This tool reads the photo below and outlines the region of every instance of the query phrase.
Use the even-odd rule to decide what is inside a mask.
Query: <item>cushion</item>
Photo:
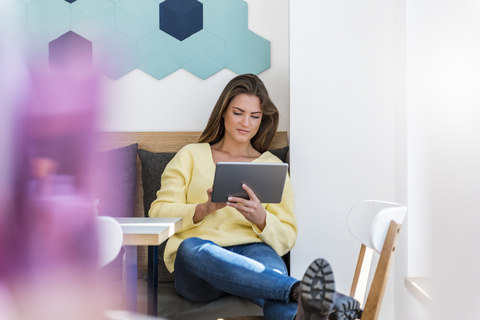
[[[157,153],[142,149],[138,149],[138,153],[142,167],[141,176],[142,174],[142,183],[144,194],[143,203],[145,216],[148,217],[148,212],[152,203],[156,198],[156,193],[161,187],[161,176],[166,166],[175,155],[177,153],[165,153],[161,152]],[[166,241],[159,246],[159,275],[158,273],[159,282],[174,282],[174,275],[169,273],[163,261],[163,257]],[[277,156],[282,162],[287,162],[287,158],[289,146],[282,148],[269,151]]]
[[[138,144],[135,143],[128,146],[97,153],[97,182],[95,185],[94,197],[99,199],[98,210],[98,214],[117,217],[125,217],[134,216],[136,180],[136,168],[137,150]]]
[[[270,152],[279,158],[282,162],[286,163],[288,158],[289,145],[285,147],[273,150],[270,150]]]
[[[262,308],[247,299],[231,295],[227,295],[215,300],[206,302],[195,302],[185,299],[177,293],[173,283],[163,283],[158,285],[158,301],[161,301],[158,306],[158,315],[161,319],[182,320],[202,320],[225,319],[232,317],[240,319],[250,319],[251,316],[262,316],[263,312]],[[145,287],[145,284],[140,285]]]
[[[156,198],[156,192],[160,189],[161,185],[161,176],[166,166],[175,155],[175,153],[156,153],[141,149],[138,149],[138,152],[140,159],[142,167],[141,173],[142,177],[142,183],[144,194],[143,200],[145,217],[148,217],[148,212],[150,208],[151,204]]]
[[[138,144],[135,143],[127,146],[97,153],[96,166],[96,182],[94,186],[94,197],[100,199],[97,207],[99,215],[118,217],[127,217],[134,216],[136,185],[136,165]],[[112,279],[122,279],[123,271],[123,255],[121,252],[115,260],[108,265],[103,267],[104,275]]]
[[[161,176],[166,166],[170,161],[174,157],[175,153],[156,153],[141,149],[138,149],[138,153],[142,167],[141,173],[142,179],[142,185],[144,193],[143,201],[144,207],[144,213],[147,218],[148,216],[148,212],[152,203],[156,198],[156,194],[161,186]],[[159,246],[159,257],[158,276],[159,282],[174,282],[174,275],[169,272],[165,266],[163,257],[166,241]]]

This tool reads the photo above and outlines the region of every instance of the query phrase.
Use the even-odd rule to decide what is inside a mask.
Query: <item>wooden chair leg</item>
[[[368,278],[373,256],[373,250],[362,244],[360,250],[353,281],[352,282],[352,286],[350,292],[350,296],[354,298],[360,302],[361,307],[365,306],[364,305],[367,285],[368,285]]]
[[[377,320],[380,312],[381,305],[383,298],[393,260],[401,226],[393,221],[390,224],[389,228],[380,257],[370,289],[362,317],[362,320]]]

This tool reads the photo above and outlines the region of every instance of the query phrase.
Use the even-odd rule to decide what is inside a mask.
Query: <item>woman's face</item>
[[[244,142],[249,142],[256,134],[260,126],[262,118],[262,112],[260,100],[256,95],[240,94],[231,100],[226,110],[224,115],[225,131],[225,135],[237,142],[241,143]]]

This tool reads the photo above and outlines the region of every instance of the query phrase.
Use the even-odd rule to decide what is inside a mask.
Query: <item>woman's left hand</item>
[[[237,197],[229,197],[228,200],[227,205],[236,209],[249,221],[257,225],[259,229],[263,231],[266,225],[266,211],[253,191],[247,185],[243,184],[242,187],[247,193],[250,199],[249,200]]]

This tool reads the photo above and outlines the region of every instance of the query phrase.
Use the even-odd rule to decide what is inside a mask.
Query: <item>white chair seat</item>
[[[350,295],[359,301],[364,310],[361,320],[378,320],[381,306],[390,271],[395,253],[401,226],[406,215],[407,207],[399,204],[373,200],[361,202],[355,205],[350,211],[348,218],[348,227],[353,236],[362,243],[361,245],[351,289]],[[380,256],[375,268],[372,268],[372,257],[375,250]],[[369,277],[374,270],[374,276],[371,282],[366,302],[364,299],[367,293]]]
[[[123,238],[123,233],[120,225],[114,218],[105,216],[97,216],[96,219],[96,226],[99,243],[98,251],[99,255],[99,267],[102,267],[113,261],[117,256],[122,248]]]
[[[399,204],[380,201],[368,200],[357,203],[350,211],[348,218],[348,226],[349,230],[354,237],[365,245],[373,249],[379,254],[382,250],[387,233],[390,222],[394,221],[398,224],[402,224],[407,212],[407,207]]]

